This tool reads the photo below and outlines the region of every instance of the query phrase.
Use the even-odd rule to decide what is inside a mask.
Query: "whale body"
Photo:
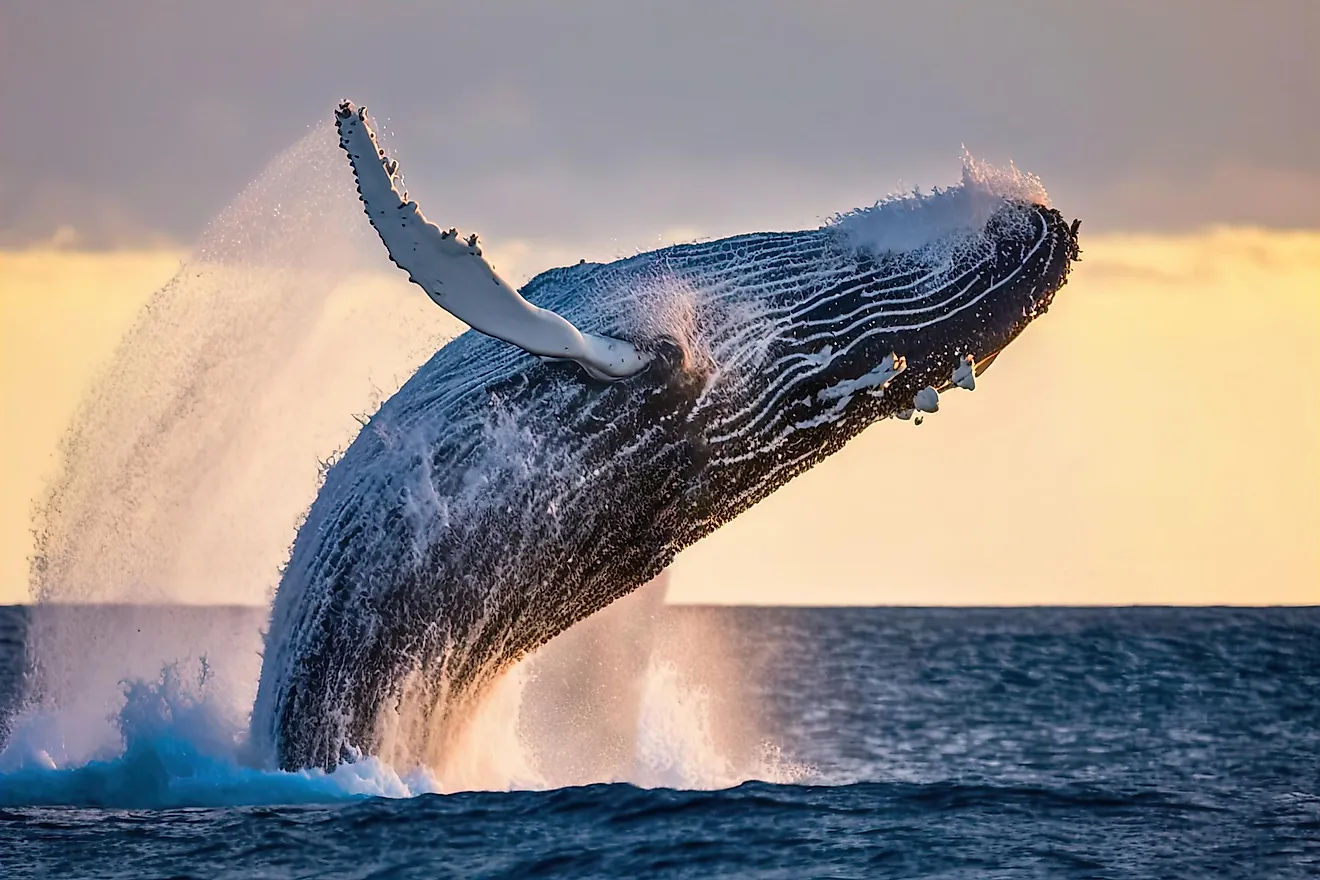
[[[962,185],[906,204],[882,203],[810,230],[753,234],[669,247],[606,264],[588,263],[546,271],[515,292],[478,265],[473,276],[509,309],[527,311],[526,331],[485,316],[478,293],[470,293],[478,327],[446,344],[382,406],[332,468],[299,531],[272,609],[251,734],[282,768],[331,767],[366,753],[437,767],[469,707],[503,670],[563,630],[658,575],[676,555],[823,459],[876,420],[934,412],[944,391],[974,387],[976,375],[1050,303],[1078,256],[1077,227],[1042,200],[982,185],[965,171]],[[380,200],[392,193],[398,167],[374,146],[369,157],[355,147],[371,134],[365,112],[345,103],[337,118],[366,206],[392,257],[445,306],[403,249],[426,247],[426,236],[393,241]],[[422,231],[479,259],[477,239],[442,233],[401,194],[388,208],[413,215]],[[932,212],[957,218],[910,242],[877,232],[927,222]],[[385,172],[389,187],[366,180],[364,164]],[[549,351],[547,339],[571,348]]]

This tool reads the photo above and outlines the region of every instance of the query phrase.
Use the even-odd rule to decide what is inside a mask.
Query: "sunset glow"
[[[1083,261],[1049,313],[987,371],[973,394],[954,392],[924,425],[886,422],[874,426],[840,453],[678,558],[670,601],[765,604],[1251,604],[1320,602],[1320,410],[1308,379],[1320,373],[1320,242],[1318,233],[1220,228],[1196,234],[1083,236]],[[5,435],[6,482],[0,495],[0,603],[26,601],[30,506],[55,469],[57,445],[81,394],[151,293],[177,271],[182,254],[171,251],[91,253],[38,250],[0,254],[0,396],[6,412],[25,412],[23,430]],[[492,261],[516,281],[588,247],[520,241],[491,247]]]

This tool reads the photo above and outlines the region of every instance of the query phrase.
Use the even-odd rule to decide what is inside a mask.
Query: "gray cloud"
[[[995,161],[1011,158],[1042,176],[1059,206],[1101,228],[1176,228],[1221,222],[1319,226],[1320,82],[1310,43],[1320,31],[1320,6],[1311,0],[1244,3],[1199,0],[1060,2],[739,2],[391,3],[126,0],[0,0],[0,243],[22,243],[74,225],[89,243],[110,245],[162,235],[187,242],[274,154],[327,118],[341,95],[366,103],[392,132],[412,189],[433,216],[495,235],[568,239],[634,236],[679,225],[717,231],[802,223],[879,197],[899,184],[944,184],[955,177],[961,144]]]

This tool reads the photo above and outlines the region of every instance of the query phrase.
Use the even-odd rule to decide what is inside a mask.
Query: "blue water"
[[[738,670],[738,709],[794,763],[807,766],[791,785],[753,781],[722,790],[692,791],[605,784],[547,790],[371,797],[364,792],[411,793],[420,786],[370,762],[332,774],[280,774],[256,770],[205,740],[177,705],[161,698],[169,682],[140,684],[129,705],[175,707],[164,728],[148,710],[125,732],[126,754],[53,770],[30,763],[0,770],[0,877],[1087,877],[1316,877],[1320,868],[1320,609],[670,609],[664,615],[718,629]],[[0,651],[0,690],[19,650],[12,637]]]

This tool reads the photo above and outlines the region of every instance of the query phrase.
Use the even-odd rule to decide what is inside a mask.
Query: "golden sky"
[[[787,604],[1255,604],[1320,602],[1320,394],[1312,384],[1320,373],[1320,233],[1235,229],[1192,234],[1083,237],[1084,259],[1052,308],[983,375],[975,392],[951,392],[924,425],[890,422],[875,425],[840,453],[678,559],[670,596],[677,601]],[[89,253],[37,250],[0,253],[0,401],[6,425],[0,443],[0,603],[26,601],[30,506],[55,468],[57,443],[82,393],[151,292],[175,274],[181,255],[173,252]],[[513,244],[503,263],[534,261],[541,248]]]

